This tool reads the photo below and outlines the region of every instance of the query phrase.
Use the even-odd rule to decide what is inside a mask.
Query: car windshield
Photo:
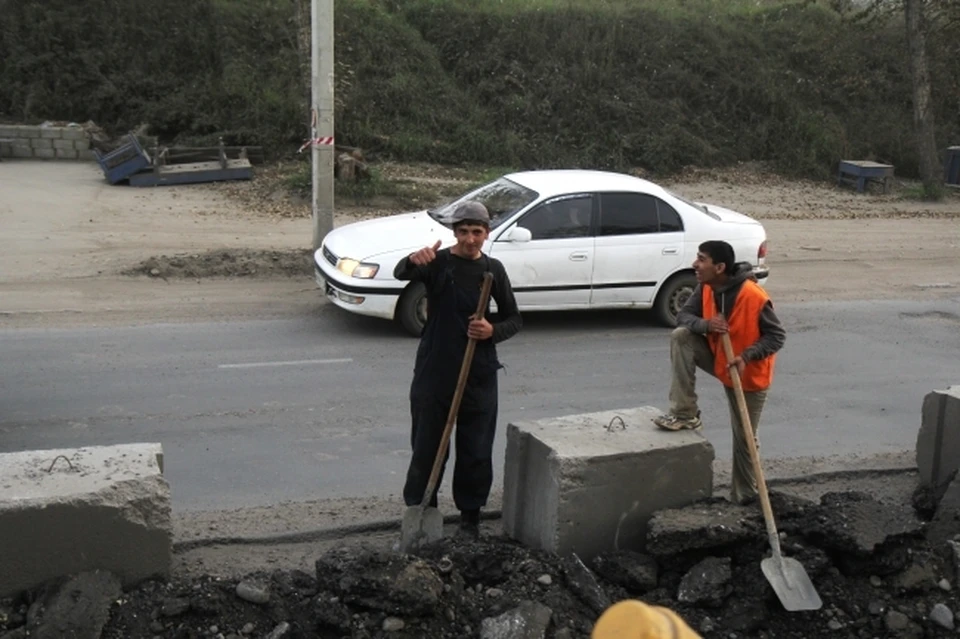
[[[448,224],[449,220],[457,206],[462,202],[471,200],[480,202],[487,208],[491,217],[491,229],[495,228],[508,219],[515,213],[535,200],[539,196],[536,192],[501,176],[501,178],[482,186],[451,202],[428,211],[429,215],[435,220],[443,224]]]
[[[668,193],[675,198],[683,202],[709,216],[716,220],[720,220],[720,217],[705,206],[692,201],[680,195],[673,191],[667,189],[663,189]]]

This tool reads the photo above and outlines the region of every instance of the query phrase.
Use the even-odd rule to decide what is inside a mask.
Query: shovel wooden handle
[[[434,463],[421,504],[423,508],[427,507],[436,486],[459,408],[464,392],[476,347],[477,340],[471,337],[467,344],[454,395],[448,415],[447,420],[437,452]],[[484,273],[479,301],[475,315],[475,319],[482,319],[489,301],[493,279],[493,275],[489,271]]]
[[[732,365],[729,369],[735,392],[743,434],[746,440],[757,482],[759,496],[770,544],[774,555],[779,560],[781,556],[779,537],[776,527],[765,480],[756,444],[755,437],[738,369]],[[728,366],[735,358],[729,334],[723,332],[721,339]]]

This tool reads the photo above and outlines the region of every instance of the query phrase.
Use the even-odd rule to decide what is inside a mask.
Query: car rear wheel
[[[407,332],[414,336],[419,337],[426,322],[427,312],[427,298],[425,286],[419,282],[414,282],[406,287],[398,303],[396,316],[400,323]]]
[[[658,321],[668,327],[675,327],[677,323],[677,315],[697,286],[697,279],[693,273],[681,273],[674,276],[664,284],[658,294],[654,308]]]

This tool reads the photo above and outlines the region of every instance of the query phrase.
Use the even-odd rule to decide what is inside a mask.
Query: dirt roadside
[[[311,236],[308,204],[287,194],[276,181],[139,189],[105,184],[95,165],[82,163],[6,162],[0,164],[0,218],[5,232],[0,237],[0,316],[7,327],[53,326],[191,321],[237,317],[295,316],[315,311],[324,304],[309,275],[308,248]],[[771,293],[778,302],[849,299],[930,299],[957,295],[960,290],[960,194],[952,192],[943,203],[927,203],[903,197],[910,185],[901,185],[888,195],[856,193],[827,184],[792,182],[749,169],[718,172],[692,172],[666,185],[686,196],[733,208],[763,220],[770,239]],[[463,176],[433,167],[385,167],[384,175],[424,184],[445,184],[449,193],[469,184]],[[335,224],[398,210],[382,198],[375,203],[340,207]],[[142,276],[121,275],[139,267]],[[177,259],[182,267],[168,268]]]

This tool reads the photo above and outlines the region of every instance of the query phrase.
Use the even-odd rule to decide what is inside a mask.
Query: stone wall
[[[95,160],[87,132],[79,126],[10,125],[0,125],[0,157],[11,158],[55,159],[66,160]]]

